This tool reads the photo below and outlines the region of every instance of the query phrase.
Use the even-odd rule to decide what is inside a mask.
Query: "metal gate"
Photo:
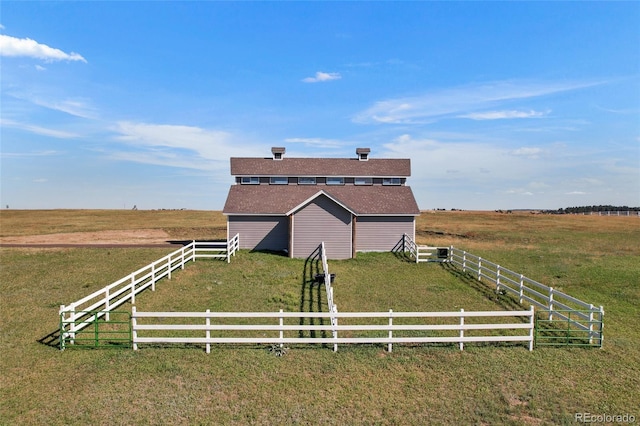
[[[67,347],[86,348],[132,348],[132,337],[131,316],[130,312],[122,311],[82,311],[75,313],[80,315],[76,315],[75,320],[64,319],[64,314],[60,314],[60,349],[63,350]]]
[[[597,311],[582,310],[541,310],[536,312],[535,329],[535,347],[548,346],[596,347],[601,348],[603,343],[603,319],[601,313]]]

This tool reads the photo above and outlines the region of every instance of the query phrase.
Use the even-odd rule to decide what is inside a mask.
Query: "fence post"
[[[534,307],[532,304],[530,307],[530,333],[529,350],[531,351],[533,350],[534,342],[534,338],[535,318],[535,314]]]
[[[337,317],[333,317],[334,326],[338,327],[338,317],[336,316]],[[338,333],[337,329],[334,329],[333,332],[334,339],[337,339],[338,337]],[[338,313],[338,310],[337,305],[333,305],[333,309],[336,314]],[[336,343],[334,343],[334,352],[337,352],[338,348],[338,344]]]
[[[106,312],[105,315],[105,319],[106,321],[110,321],[110,296],[109,287],[106,287],[105,290],[105,303],[104,301],[105,308],[104,308]]]
[[[207,309],[206,312],[206,323],[205,321],[206,327],[206,353],[209,354],[211,348],[210,337],[210,309]]]
[[[64,305],[60,305],[59,316],[60,314],[60,335],[59,339],[60,345],[60,349],[63,350],[65,349],[66,333],[65,328],[66,330],[65,323],[66,325],[65,319],[66,321],[65,314],[65,307]]]
[[[478,281],[481,281],[482,269],[482,258],[480,257],[478,257]]]
[[[497,293],[500,289],[501,268],[501,266],[499,265],[497,265],[496,272],[496,291]]]
[[[553,287],[549,287],[549,319],[550,321],[553,320],[553,312],[552,314],[553,308]]]
[[[522,274],[520,274],[519,293],[519,302],[521,305],[523,300],[524,286],[524,275]]]
[[[463,260],[462,265],[463,269],[463,273],[466,273],[466,251],[463,250]]]
[[[131,285],[130,283],[131,291],[131,303],[132,305],[135,304],[135,275],[133,274],[131,274]]]
[[[391,328],[393,324],[393,319],[392,314],[393,316],[393,311],[391,308],[389,311],[389,326],[390,328],[388,334],[389,339],[392,339],[393,335]],[[391,340],[388,344],[388,352],[392,352],[392,345]]]
[[[603,347],[603,340],[604,336],[603,332],[604,324],[604,310],[602,304],[600,307],[600,329],[599,333],[600,339],[599,337],[600,343],[600,349],[604,348]],[[639,214],[640,216],[640,211]]]
[[[284,332],[283,329],[284,323],[282,313],[283,313],[283,309],[280,309],[280,313],[279,322],[280,329],[279,331],[280,345],[281,349],[284,345],[283,340],[284,336]]]
[[[594,316],[593,315],[594,305],[592,304],[590,304],[589,321],[589,344],[592,345],[593,343],[593,320]]]
[[[182,271],[184,269],[185,261],[185,246],[182,246],[181,251],[181,267]]]
[[[138,351],[138,346],[136,341],[137,339],[137,332],[136,325],[137,327],[136,311],[136,307],[132,306],[131,322],[132,336],[132,346],[134,351]]]
[[[463,330],[464,322],[464,309],[461,309],[460,312],[461,312],[460,319],[460,336],[459,349],[463,352],[464,344],[462,339],[464,338],[464,328]]]
[[[155,291],[155,262],[151,264],[151,275],[152,291]]]
[[[195,262],[197,257],[197,253],[195,240],[192,240],[192,244],[191,242],[193,253],[193,262]]]
[[[76,316],[75,305],[71,305],[71,307],[69,311],[69,333],[70,339],[69,343],[71,344],[75,344],[76,326]]]

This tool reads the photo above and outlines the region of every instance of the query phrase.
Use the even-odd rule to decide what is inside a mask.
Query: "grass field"
[[[62,249],[0,248],[0,348],[0,424],[465,424],[573,424],[575,413],[639,415],[640,384],[640,220],[632,218],[457,212],[424,212],[417,223],[417,238],[420,243],[458,246],[606,309],[604,349],[539,348],[530,353],[523,345],[504,346],[466,345],[464,353],[451,346],[395,346],[392,354],[381,346],[341,346],[337,353],[322,347],[292,347],[285,357],[275,357],[264,348],[214,346],[210,355],[199,348],[143,348],[137,352],[129,350],[58,350],[39,341],[56,329],[58,308],[108,284],[166,254],[170,249]],[[308,310],[323,297],[303,282],[304,261],[242,251],[229,263],[200,260],[157,285],[157,290],[137,297],[139,310]],[[477,283],[462,281],[440,265],[405,263],[391,254],[367,254],[350,261],[331,261],[331,271],[336,273],[335,296],[340,310],[451,310],[500,309],[505,302]],[[62,211],[0,211],[0,236],[121,229],[160,228],[179,239],[224,238],[224,217],[219,212],[166,211]]]

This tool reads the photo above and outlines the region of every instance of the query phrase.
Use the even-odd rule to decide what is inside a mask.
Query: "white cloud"
[[[6,94],[12,97],[42,107],[61,112],[77,117],[88,119],[97,119],[99,114],[89,99],[83,98],[76,98],[56,99],[54,95],[37,93],[39,94],[13,91]]]
[[[316,73],[314,77],[309,77],[302,79],[303,82],[308,83],[313,83],[324,82],[333,80],[337,80],[342,78],[340,74],[338,73],[330,73],[320,72],[321,71],[317,72]]]
[[[168,166],[204,170],[217,170],[228,173],[228,161],[231,156],[254,156],[264,150],[228,132],[216,130],[211,130],[193,126],[161,124],[128,122],[117,122],[113,130],[117,133],[115,140],[125,143],[131,148],[112,152],[110,157],[115,159]]]
[[[457,116],[460,118],[468,118],[474,120],[486,120],[509,119],[534,118],[538,118],[547,115],[549,111],[544,112],[531,110],[527,111],[509,110],[505,110],[503,111],[494,111],[476,112]]]
[[[359,123],[391,123],[395,124],[416,123],[424,123],[447,117],[467,116],[480,109],[495,107],[501,103],[534,98],[572,90],[580,89],[600,84],[603,82],[583,82],[565,83],[543,82],[509,81],[495,82],[443,89],[430,92],[417,96],[396,98],[375,102],[372,106],[357,114],[352,121]],[[510,117],[503,111],[496,111],[493,117],[484,116],[484,119],[493,118],[523,118],[521,117]]]
[[[37,65],[35,66],[36,70],[41,71],[46,71],[46,68],[40,65]]]
[[[52,150],[44,150],[46,151],[41,151],[22,153],[14,153],[0,152],[0,158],[28,158],[43,157],[47,157],[57,155],[59,155],[59,152]]]
[[[66,131],[48,128],[27,123],[23,123],[8,119],[0,119],[0,125],[3,127],[8,127],[15,128],[27,131],[32,133],[56,138],[61,139],[66,139],[77,138],[80,136],[76,133],[68,132]]]
[[[587,193],[588,192],[580,191],[572,191],[570,192],[566,192],[565,195],[586,195]]]
[[[49,61],[62,61],[60,60],[88,62],[79,54],[73,52],[67,53],[59,49],[53,48],[43,44],[39,43],[34,40],[27,38],[22,39],[6,35],[0,34],[0,56],[16,56],[29,57]]]

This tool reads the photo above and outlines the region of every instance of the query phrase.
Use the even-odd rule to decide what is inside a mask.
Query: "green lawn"
[[[58,308],[108,284],[168,253],[166,249],[0,249],[0,332],[2,352],[0,359],[0,424],[353,424],[572,424],[575,412],[639,415],[640,351],[640,288],[640,222],[632,218],[557,218],[477,214],[425,214],[418,223],[422,242],[437,244],[451,243],[594,304],[605,306],[605,344],[603,349],[539,348],[530,353],[524,345],[491,346],[467,344],[463,353],[454,345],[396,346],[390,354],[383,345],[340,345],[338,353],[320,346],[293,346],[284,357],[275,357],[267,349],[254,346],[214,346],[208,355],[200,347],[85,350],[71,349],[62,352],[39,341],[56,329]],[[305,284],[305,261],[242,251],[229,263],[200,259],[137,298],[138,310],[320,310],[325,298],[322,290]],[[367,254],[350,261],[330,261],[331,272],[336,273],[335,298],[340,312],[375,310],[469,310],[509,308],[488,289],[472,280],[462,280],[442,265],[405,263],[391,254]],[[174,228],[191,229],[188,223],[175,222]]]

